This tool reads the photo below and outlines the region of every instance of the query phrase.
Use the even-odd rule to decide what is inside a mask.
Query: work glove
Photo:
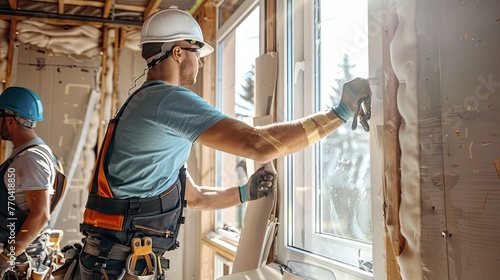
[[[347,82],[343,86],[341,100],[337,106],[332,109],[337,116],[346,122],[353,116],[353,121],[351,127],[352,130],[356,130],[358,119],[365,131],[369,131],[368,121],[371,117],[371,92],[368,80],[359,77]]]
[[[254,172],[250,177],[245,185],[239,186],[240,195],[240,199],[242,203],[249,201],[256,200],[265,197],[272,192],[276,185],[277,174],[272,162],[268,162]]]

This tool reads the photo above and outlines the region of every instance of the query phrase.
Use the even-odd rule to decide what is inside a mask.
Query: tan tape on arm
[[[321,128],[322,132],[320,133],[320,137],[323,138],[324,137],[335,130],[338,126],[335,121],[329,118],[328,116],[324,115],[317,115],[312,118],[318,128]],[[340,120],[343,123],[340,118],[337,118],[337,124]],[[323,133],[322,137],[321,133]]]
[[[311,118],[300,119],[299,121],[304,129],[306,134],[309,145],[310,146],[317,142],[321,140],[321,138],[317,125]]]

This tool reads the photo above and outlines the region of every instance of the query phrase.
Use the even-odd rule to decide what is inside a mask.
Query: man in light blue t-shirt
[[[254,127],[220,112],[196,94],[181,86],[195,84],[198,71],[203,65],[200,58],[212,52],[213,48],[204,42],[200,26],[190,14],[176,9],[166,9],[151,15],[143,24],[140,43],[143,57],[148,65],[147,81],[126,101],[110,124],[97,162],[82,225],[82,231],[87,237],[84,251],[75,279],[94,279],[95,275],[101,273],[108,279],[117,279],[121,273],[135,273],[125,268],[125,260],[117,260],[118,256],[126,256],[115,244],[130,246],[130,239],[152,237],[153,250],[158,255],[177,247],[175,239],[179,223],[175,223],[182,208],[182,189],[188,207],[198,210],[213,210],[225,208],[264,197],[276,187],[276,173],[270,162],[274,159],[305,149],[328,135],[353,116],[360,116],[363,127],[368,130],[370,91],[367,81],[359,78],[349,83],[337,107],[298,120],[261,127]],[[264,163],[243,186],[213,187],[198,186],[189,176],[184,177],[183,169],[194,141],[217,150]],[[361,110],[362,102],[369,107],[365,112]],[[143,272],[144,265],[137,270]],[[110,261],[110,254],[116,257]],[[153,274],[158,272],[146,271]]]

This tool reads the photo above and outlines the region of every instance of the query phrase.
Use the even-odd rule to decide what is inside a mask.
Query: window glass
[[[258,6],[241,20],[238,25],[219,41],[218,48],[218,83],[217,92],[219,109],[228,115],[244,121],[248,118],[254,116],[255,59],[259,56],[259,11]],[[217,183],[221,186],[232,186],[246,184],[248,177],[246,159],[225,153],[217,152]],[[216,212],[216,227],[220,233],[237,239],[241,231],[245,204]]]
[[[320,206],[319,229],[321,233],[371,243],[370,187],[369,136],[363,129],[351,130],[349,125],[345,125],[323,140],[318,148],[317,167],[320,171],[318,175],[317,186],[321,195],[318,202]],[[323,0],[319,3],[316,25],[318,43],[316,51],[315,60],[319,66],[317,70],[318,80],[316,87],[321,108],[331,107],[339,103],[342,91],[342,84],[356,77],[368,77],[367,20],[367,0],[355,0],[347,2]],[[362,41],[355,41],[358,37]]]
[[[302,153],[295,154],[287,160],[288,186],[290,196],[287,215],[292,218],[290,228],[291,233],[287,238],[287,245],[371,272],[371,247],[372,237],[369,134],[359,127],[355,132],[350,129],[351,122],[349,122],[311,148]],[[368,0],[337,1],[327,0],[307,1],[314,21],[309,23],[305,12],[302,18],[297,18],[297,1],[288,1],[289,21],[288,38],[293,45],[288,46],[290,64],[296,67],[300,52],[304,52],[303,57],[311,57],[312,63],[300,69],[304,72],[303,81],[298,78],[296,69],[288,72],[289,86],[288,98],[293,99],[288,106],[294,118],[337,105],[341,97],[343,83],[357,77],[368,77]],[[299,102],[296,97],[304,94],[304,102]],[[304,19],[303,32],[299,26]],[[311,42],[310,46],[302,45]]]

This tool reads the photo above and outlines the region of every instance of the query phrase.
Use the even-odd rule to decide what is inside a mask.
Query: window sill
[[[216,253],[224,257],[229,260],[234,261],[235,253],[236,255],[237,246],[234,246],[234,245],[223,240],[220,235],[219,235],[214,232],[209,232],[202,237],[201,242],[202,244],[207,246],[211,248]]]
[[[269,265],[263,266],[257,269],[238,273],[218,278],[215,280],[232,280],[241,279],[262,280],[277,280],[286,279],[279,271],[277,267],[272,267],[275,265],[271,264]]]

